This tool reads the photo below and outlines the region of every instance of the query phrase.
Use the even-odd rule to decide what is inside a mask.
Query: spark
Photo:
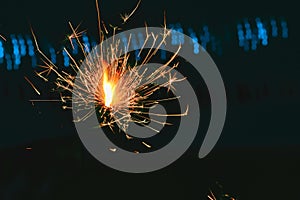
[[[210,195],[208,195],[209,200],[217,200],[215,196],[211,190],[210,191]]]
[[[102,21],[102,25],[106,34],[108,34],[109,33],[107,28],[104,22],[105,21]]]
[[[6,40],[6,38],[2,35],[0,33],[0,38],[4,40],[5,42]]]
[[[62,102],[62,100],[58,100],[52,99],[53,100],[49,99],[51,100],[45,99],[33,99],[28,101],[33,102]]]
[[[217,200],[212,198],[212,197],[208,195],[209,200]]]
[[[141,0],[139,0],[137,4],[130,14],[127,14],[121,15],[121,17],[123,21],[123,23],[126,23],[129,19],[135,12],[138,8],[141,2]]]
[[[101,26],[101,20],[100,13],[99,4],[98,0],[96,0],[96,5],[97,15],[98,29],[100,41],[102,41],[103,40]]]
[[[115,152],[116,152],[117,149],[115,148],[109,148],[110,151]]]
[[[142,142],[142,144],[148,148],[151,148],[151,145],[147,144],[146,142]]]
[[[39,95],[41,94],[31,81],[25,76],[24,75],[25,80],[29,83],[36,93]]]
[[[214,191],[210,190],[210,194],[206,196],[210,199],[208,200],[213,200],[224,199],[223,197],[227,197],[225,199],[234,200],[238,200],[237,199],[233,197],[226,193],[224,195],[223,191],[221,195],[220,193],[220,197],[219,195],[217,199],[216,195],[212,192]]]
[[[125,134],[125,135],[128,140],[133,139],[133,137],[132,137],[126,133]]]
[[[76,35],[80,37],[86,32],[86,30],[80,31],[76,31],[80,28],[78,27],[82,24],[80,24],[75,28],[73,33],[67,36],[67,38],[69,41],[72,48],[73,49],[75,49],[72,39],[75,39],[76,37]],[[69,25],[71,26],[71,24],[69,21]]]

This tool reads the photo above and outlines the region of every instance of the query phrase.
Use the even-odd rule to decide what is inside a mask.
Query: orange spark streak
[[[137,4],[130,14],[127,14],[121,15],[121,17],[123,21],[123,23],[126,23],[129,18],[133,15],[138,8],[140,3],[141,3],[141,0],[139,0]]]
[[[31,81],[25,76],[24,77],[27,82],[28,82],[38,95],[40,95],[41,94]]]

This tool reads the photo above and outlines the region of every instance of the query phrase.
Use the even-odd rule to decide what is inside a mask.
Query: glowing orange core
[[[113,84],[108,80],[107,73],[104,73],[103,83],[104,97],[104,102],[105,106],[110,107],[111,107],[112,102],[113,100],[114,90],[115,88]]]

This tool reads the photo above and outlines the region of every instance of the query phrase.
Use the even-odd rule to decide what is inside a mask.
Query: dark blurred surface
[[[45,83],[34,75],[33,69],[24,63],[18,71],[7,72],[4,65],[0,70],[1,120],[2,129],[0,135],[0,199],[76,199],[115,198],[120,196],[124,198],[206,199],[209,189],[217,181],[223,185],[225,191],[240,199],[298,199],[300,156],[300,140],[298,124],[299,102],[299,31],[297,6],[291,1],[277,3],[269,1],[264,2],[254,1],[194,2],[190,0],[182,1],[154,1],[143,1],[135,14],[123,28],[126,29],[143,26],[145,21],[151,26],[160,26],[163,22],[163,11],[166,10],[167,19],[170,24],[180,22],[185,29],[191,27],[196,31],[205,24],[221,37],[224,47],[222,56],[211,54],[223,77],[228,96],[228,113],[226,123],[221,137],[213,152],[203,159],[198,159],[197,154],[202,141],[202,136],[198,136],[189,150],[177,161],[168,167],[153,173],[141,174],[127,174],[113,170],[96,161],[85,149],[78,138],[72,122],[71,111],[62,111],[60,103],[47,102],[31,104],[30,99],[45,99],[59,97],[51,91],[53,85]],[[15,33],[30,34],[31,25],[40,39],[44,42],[59,46],[70,31],[67,23],[81,24],[82,29],[87,29],[93,35],[97,34],[95,1],[51,1],[45,2],[34,0],[25,1],[16,0],[0,2],[0,34],[6,36]],[[259,48],[255,51],[246,52],[239,48],[236,33],[236,24],[246,19],[255,19],[256,17],[267,18],[272,17],[285,19],[288,23],[289,37],[272,41],[268,46]],[[121,24],[120,13],[128,13],[135,5],[135,1],[101,1],[102,18],[108,23]],[[24,75],[34,81],[42,92],[41,96],[37,96],[25,79]],[[223,33],[228,33],[233,40],[227,40]]]

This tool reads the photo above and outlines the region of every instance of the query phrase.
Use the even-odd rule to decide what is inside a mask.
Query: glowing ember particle
[[[117,149],[115,148],[109,148],[110,151],[115,152],[116,152]]]

